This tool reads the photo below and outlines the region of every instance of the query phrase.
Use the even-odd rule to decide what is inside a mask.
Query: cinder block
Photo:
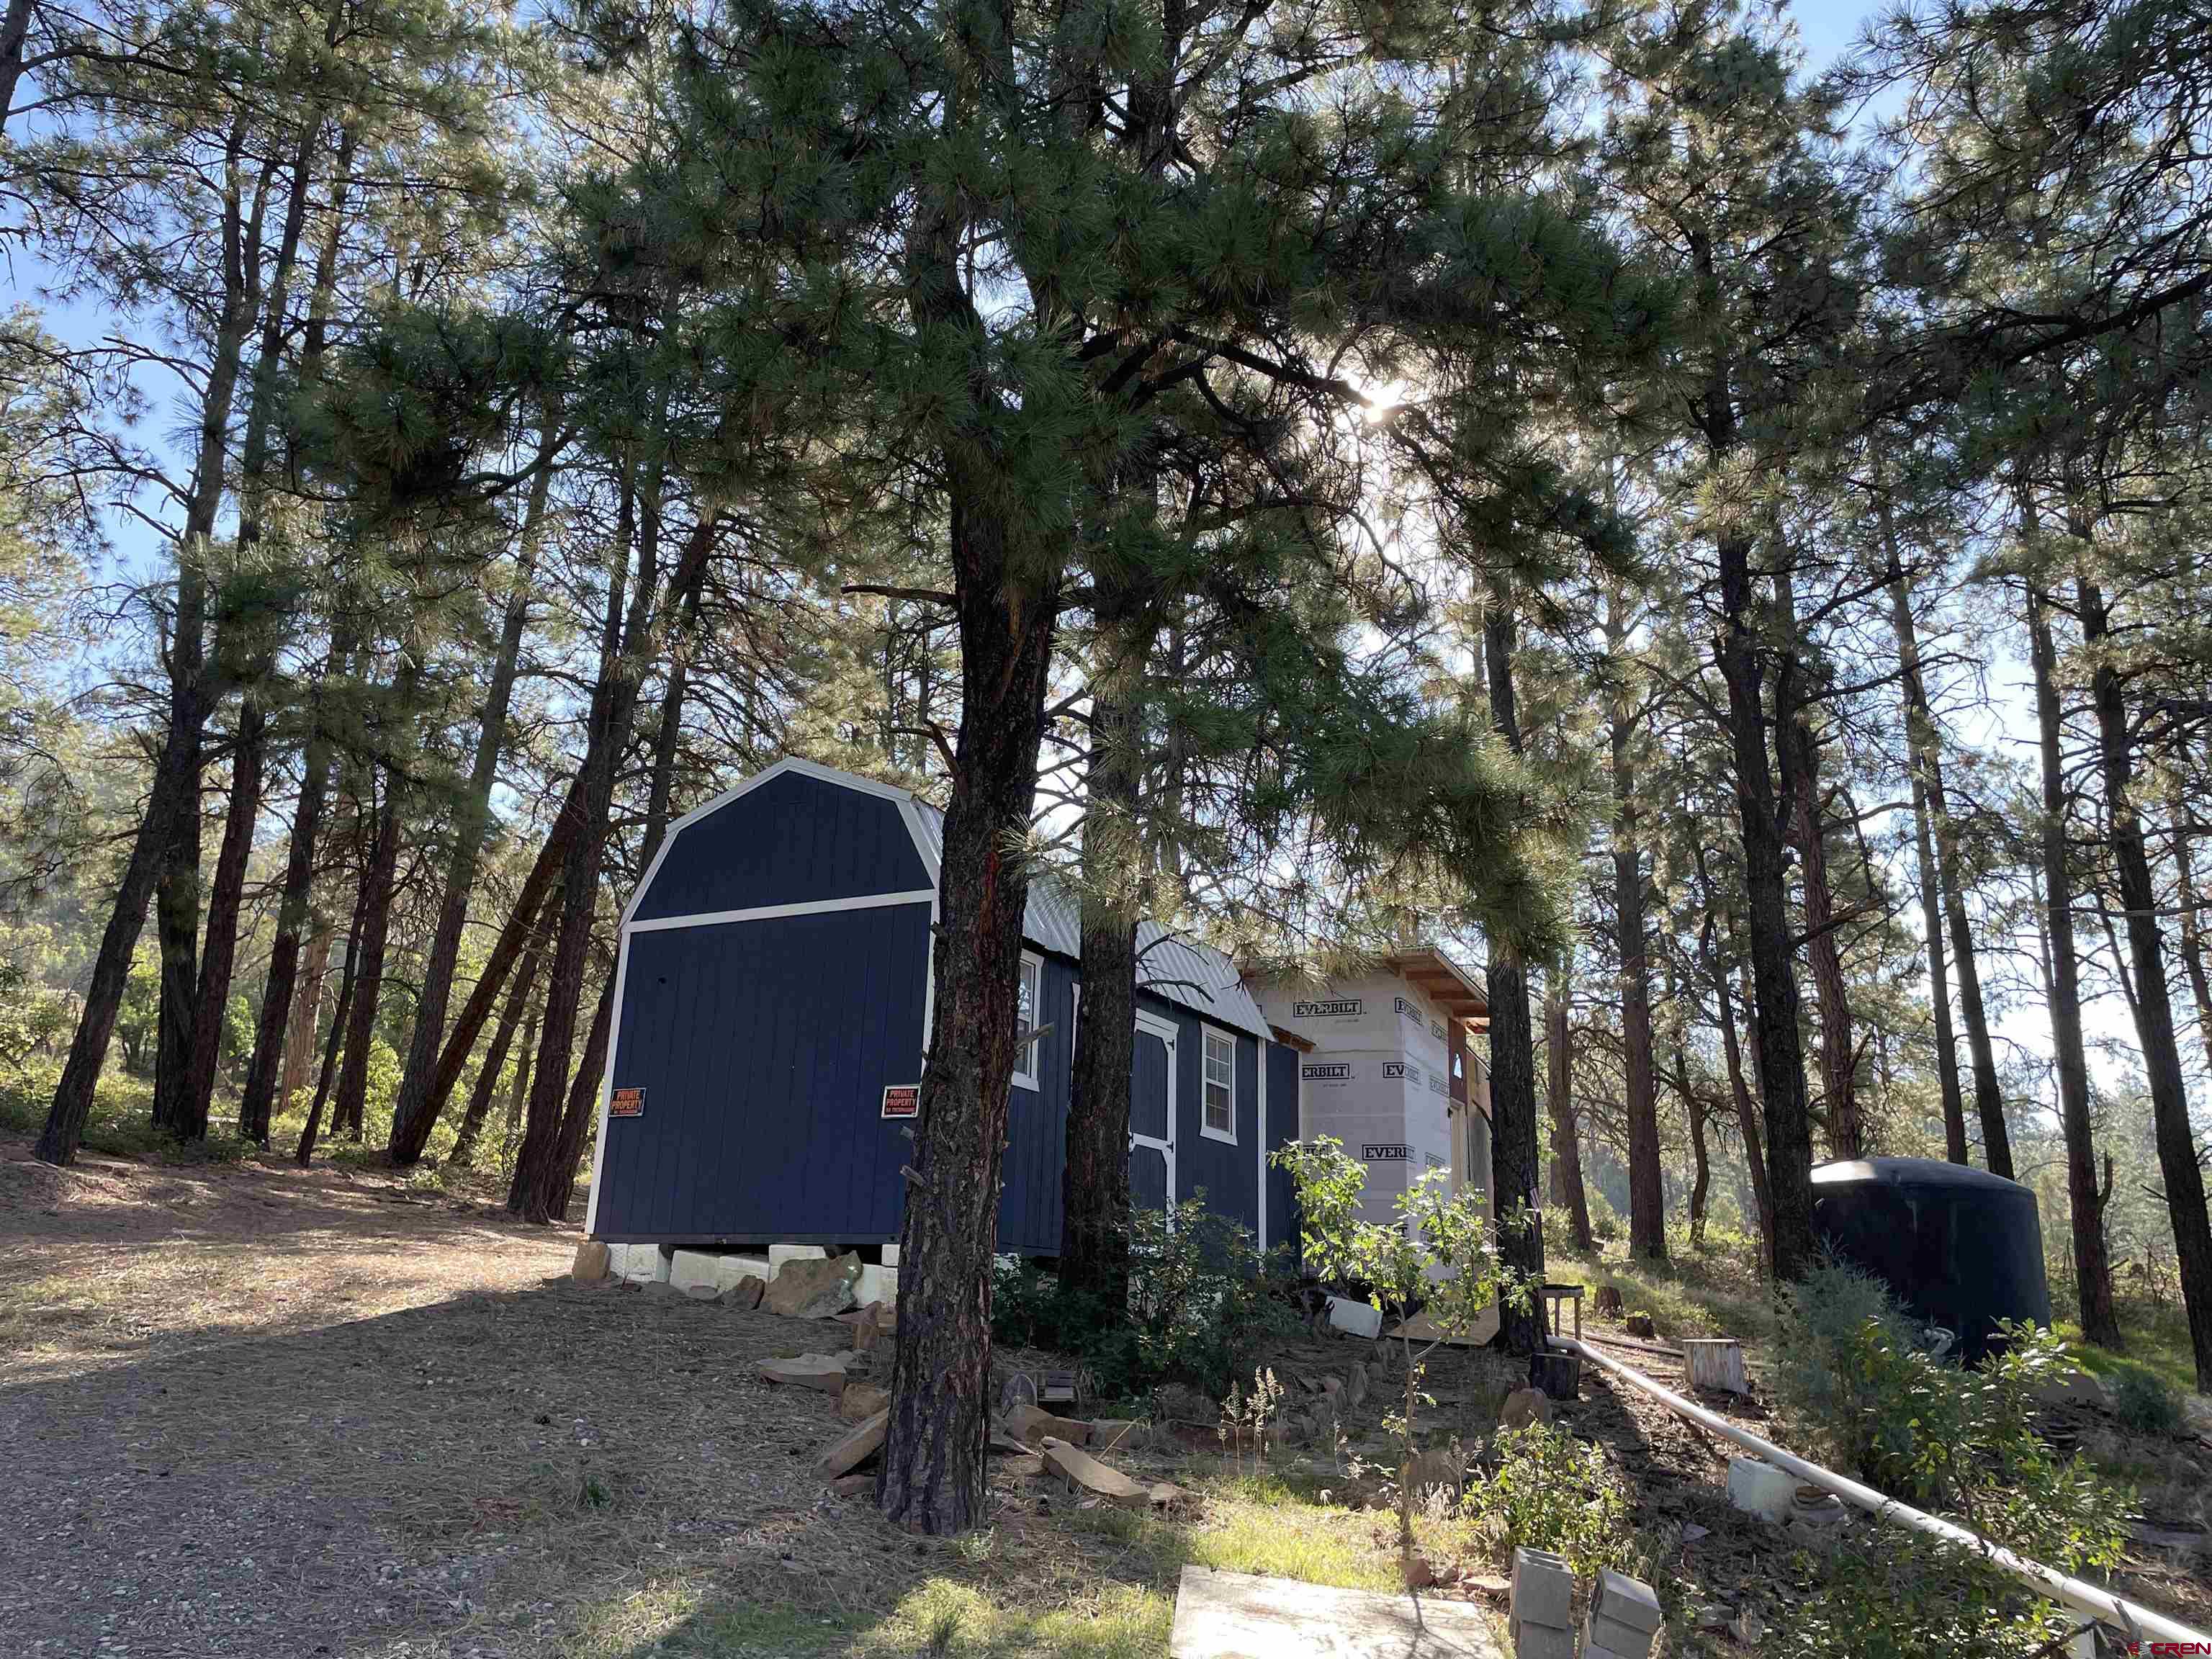
[[[622,1276],[625,1281],[638,1284],[666,1283],[669,1276],[669,1260],[654,1243],[641,1243],[612,1248],[622,1251]]]
[[[696,1288],[709,1295],[720,1293],[716,1282],[720,1257],[713,1253],[678,1249],[670,1258],[667,1274],[668,1281],[673,1287],[688,1294]]]
[[[872,1302],[881,1302],[886,1304],[895,1304],[897,1297],[898,1271],[897,1267],[864,1264],[855,1285],[854,1295],[859,1304],[864,1307]]]
[[[1795,1476],[1752,1456],[1735,1455],[1729,1458],[1728,1486],[1730,1503],[1738,1509],[1778,1524],[1791,1513],[1797,1483]]]
[[[721,1255],[717,1257],[715,1284],[718,1292],[726,1292],[746,1277],[757,1278],[765,1283],[770,1277],[771,1270],[765,1256],[738,1255]]]
[[[1653,1634],[1601,1616],[1594,1611],[1586,1617],[1583,1632],[1585,1653],[1604,1652],[1618,1656],[1620,1659],[1644,1659],[1652,1644]]]
[[[1662,1621],[1662,1613],[1655,1589],[1644,1582],[1606,1568],[1599,1570],[1590,1607],[1595,1616],[1647,1633],[1656,1632]]]
[[[1381,1310],[1371,1304],[1331,1295],[1328,1298],[1329,1322],[1334,1328],[1370,1340],[1380,1335],[1382,1321]]]
[[[1576,1642],[1574,1630],[1515,1620],[1511,1626],[1516,1659],[1575,1659]]]
[[[1571,1632],[1574,1579],[1571,1569],[1563,1556],[1549,1552],[1519,1547],[1513,1552],[1510,1593],[1510,1616],[1516,1624],[1547,1626]]]
[[[771,1244],[767,1250],[770,1282],[786,1262],[794,1260],[819,1260],[827,1258],[828,1251],[824,1247],[814,1245]]]
[[[894,1243],[884,1245],[881,1249],[881,1262],[885,1267],[896,1268],[900,1264],[900,1245]]]

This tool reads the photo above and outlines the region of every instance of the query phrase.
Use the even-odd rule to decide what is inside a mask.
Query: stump
[[[1544,1352],[1530,1355],[1529,1368],[1530,1384],[1554,1400],[1570,1401],[1577,1398],[1579,1389],[1580,1357],[1567,1353]]]
[[[1740,1343],[1731,1339],[1685,1339],[1682,1344],[1688,1380],[1692,1389],[1709,1389],[1740,1395],[1748,1392],[1747,1371]]]

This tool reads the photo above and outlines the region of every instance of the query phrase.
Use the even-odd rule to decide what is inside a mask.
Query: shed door
[[[1152,1209],[1167,1209],[1175,1187],[1175,1100],[1174,1029],[1171,1024],[1140,1012],[1136,1018],[1130,1086],[1130,1187],[1133,1203]]]

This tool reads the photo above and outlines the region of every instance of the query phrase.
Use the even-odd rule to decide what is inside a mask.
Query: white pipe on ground
[[[1571,1338],[1551,1337],[1549,1346],[1594,1363],[1656,1399],[1685,1419],[1742,1448],[1759,1458],[1877,1516],[1977,1551],[1993,1565],[2045,1596],[2136,1638],[2157,1642],[2204,1644],[2184,1651],[2212,1652],[2212,1638],[2166,1616],[1993,1544],[1956,1524],[1910,1507],[1869,1487],[1802,1459],[1753,1435],[1614,1359]]]

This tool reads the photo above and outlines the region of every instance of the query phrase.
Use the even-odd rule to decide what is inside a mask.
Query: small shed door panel
[[[1130,1185],[1133,1202],[1152,1209],[1168,1208],[1175,1188],[1175,1066],[1173,1026],[1140,1014],[1137,1018],[1132,1055],[1129,1111],[1130,1132]]]
[[[908,904],[629,933],[611,1084],[643,1091],[643,1115],[609,1120],[596,1224],[601,1237],[678,1238],[896,1237],[903,1206],[898,1169],[912,1155],[904,1122],[882,1118],[884,1088],[921,1081],[929,906]]]

